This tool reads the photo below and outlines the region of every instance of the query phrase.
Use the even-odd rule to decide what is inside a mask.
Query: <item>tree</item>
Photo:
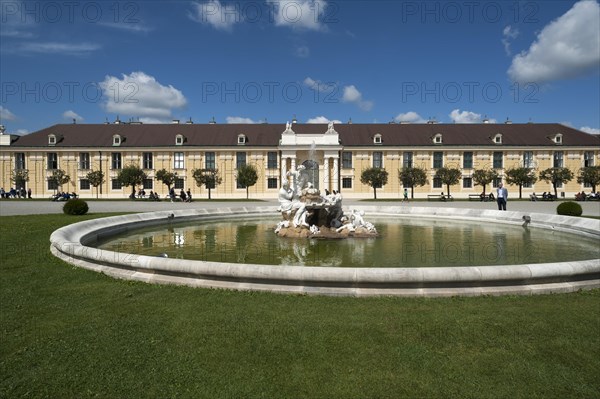
[[[587,167],[579,168],[579,173],[577,177],[577,182],[580,184],[586,184],[592,186],[592,192],[596,192],[596,186],[600,185],[600,166],[591,166]]]
[[[399,172],[399,180],[401,184],[405,187],[411,187],[411,199],[414,199],[414,186],[423,186],[428,184],[427,173],[425,170],[418,167],[403,167]]]
[[[161,169],[156,172],[155,177],[156,180],[161,182],[166,185],[167,185],[169,192],[171,188],[171,187],[174,183],[176,178],[176,174],[172,172],[170,172],[165,169]]]
[[[552,184],[554,191],[554,195],[557,199],[557,186],[568,182],[573,179],[574,176],[572,171],[567,168],[561,167],[555,168],[549,168],[544,170],[540,172],[540,179],[548,183]]]
[[[522,185],[528,185],[533,184],[538,180],[533,169],[525,167],[518,167],[505,170],[506,177],[505,177],[507,184],[518,185],[519,187],[519,199],[523,198],[522,197]]]
[[[258,179],[258,173],[256,169],[253,165],[246,164],[238,168],[236,176],[237,182],[242,186],[246,188],[247,200],[249,196],[248,188],[256,184]]]
[[[442,167],[442,168],[437,169],[434,178],[440,179],[442,183],[446,185],[447,189],[447,194],[450,198],[450,186],[458,183],[461,177],[462,173],[459,169]]]
[[[50,181],[54,181],[58,187],[60,187],[62,192],[62,187],[63,185],[68,183],[71,179],[70,177],[64,170],[60,169],[55,169],[57,170],[53,170],[52,174],[49,178],[48,180]]]
[[[219,175],[218,169],[193,169],[192,174],[197,186],[200,187],[204,186],[208,191],[208,199],[211,200],[211,189],[214,189],[218,185],[222,183],[222,179]]]
[[[363,170],[361,174],[361,183],[368,185],[374,189],[374,199],[377,199],[376,193],[376,189],[381,187],[387,183],[388,177],[388,173],[385,169],[381,168],[376,168],[374,167]]]
[[[124,187],[131,186],[132,190],[131,198],[135,198],[136,186],[142,185],[144,180],[147,178],[147,174],[139,167],[136,165],[130,165],[123,167],[119,172],[117,176],[117,180],[121,182]]]
[[[100,170],[95,170],[97,171],[92,171],[88,173],[87,172],[86,178],[90,183],[92,186],[96,188],[97,194],[97,199],[98,197],[98,191],[99,191],[98,187],[105,182],[104,177],[104,172]]]
[[[495,170],[491,169],[486,170],[484,169],[478,169],[473,172],[472,178],[475,184],[482,186],[484,196],[486,191],[486,186],[494,181],[494,180],[499,178],[498,174]]]
[[[28,169],[15,169],[12,173],[10,180],[15,183],[15,187],[18,189],[22,187],[23,188],[25,187],[25,183],[29,181]]]

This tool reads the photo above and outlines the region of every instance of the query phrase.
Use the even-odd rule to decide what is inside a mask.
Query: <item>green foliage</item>
[[[592,192],[596,192],[596,188],[600,183],[600,166],[592,166],[580,168],[577,178],[577,182],[580,184],[586,184],[592,186]]]
[[[374,189],[374,198],[377,199],[376,193],[376,189],[381,187],[387,183],[388,179],[388,173],[385,169],[381,168],[376,168],[374,167],[363,170],[361,174],[361,183],[368,185]]]
[[[522,198],[522,189],[523,185],[530,184],[534,184],[537,180],[534,169],[523,167],[518,167],[516,168],[512,168],[505,171],[506,179],[507,184],[518,185],[519,187],[519,198]]]
[[[97,198],[98,196],[98,187],[105,182],[104,177],[104,172],[100,170],[95,170],[97,171],[92,171],[86,174],[86,178],[90,183],[92,186],[96,188],[97,194]]]
[[[166,169],[161,169],[156,172],[155,177],[156,180],[161,182],[168,187],[169,191],[173,184],[176,178],[176,177],[175,173],[167,171]]]
[[[414,186],[423,186],[428,184],[427,173],[424,169],[417,167],[403,167],[399,172],[399,182],[405,187],[411,187],[411,198],[414,198]]]
[[[541,180],[552,184],[554,191],[554,196],[557,197],[557,185],[566,183],[572,180],[574,176],[573,172],[566,168],[562,167],[560,168],[549,168],[541,171],[539,176]]]
[[[204,186],[208,191],[208,199],[211,199],[211,190],[216,188],[216,186],[222,183],[222,179],[219,174],[218,169],[195,169],[192,171],[192,175],[198,187]]]
[[[475,185],[479,185],[483,187],[483,192],[485,193],[487,185],[493,182],[494,180],[500,178],[496,170],[490,169],[484,170],[486,169],[478,169],[473,172],[472,178]]]
[[[58,186],[62,189],[63,185],[68,183],[71,179],[70,177],[64,170],[60,169],[55,169],[57,170],[53,170],[52,174],[48,179],[48,180],[53,181],[55,181],[57,185]]]
[[[440,179],[442,183],[446,185],[447,189],[447,195],[450,196],[450,186],[458,183],[462,175],[461,170],[454,168],[449,168],[443,167],[436,170],[435,177],[436,178]]]
[[[557,206],[557,214],[561,215],[574,216],[581,216],[582,214],[582,209],[581,205],[575,202],[571,201],[565,201],[567,202],[563,202]]]
[[[236,175],[236,179],[240,185],[246,188],[247,199],[249,197],[248,188],[255,185],[258,180],[258,173],[255,166],[250,164],[246,164],[238,168]]]
[[[84,215],[88,212],[89,208],[87,202],[81,199],[69,199],[63,207],[63,213],[70,215]]]
[[[122,185],[126,187],[131,186],[132,188],[132,195],[135,195],[136,187],[137,186],[142,184],[147,175],[141,168],[136,165],[128,165],[119,171],[117,176],[117,180],[121,182]]]
[[[29,181],[28,169],[15,169],[14,171],[13,169],[10,179],[11,181],[16,183],[17,187],[20,184],[24,184],[24,183]]]

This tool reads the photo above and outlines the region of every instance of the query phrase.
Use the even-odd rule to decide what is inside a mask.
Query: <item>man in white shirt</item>
[[[506,188],[504,188],[502,183],[498,184],[496,199],[497,197],[498,210],[502,210],[506,211],[506,204],[507,200],[508,192]]]

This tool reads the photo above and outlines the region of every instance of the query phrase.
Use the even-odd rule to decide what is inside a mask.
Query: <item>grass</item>
[[[431,299],[319,297],[198,289],[115,280],[104,275],[72,267],[49,255],[48,234],[64,224],[105,215],[78,217],[62,215],[0,217],[1,254],[0,279],[0,397],[115,398],[157,397],[361,398],[370,397],[413,398],[417,397],[510,398],[600,398],[600,290],[559,295]]]

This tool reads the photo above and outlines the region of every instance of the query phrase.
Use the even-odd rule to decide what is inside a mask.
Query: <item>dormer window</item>
[[[176,139],[175,142],[176,145],[183,145],[185,141],[185,137],[181,134],[177,134],[175,138]]]
[[[437,133],[433,138],[433,143],[436,144],[441,144],[443,143],[442,134]]]
[[[493,138],[493,142],[496,144],[502,144],[502,134],[497,133]]]
[[[246,135],[242,134],[239,134],[237,139],[237,143],[238,145],[242,145],[247,143],[247,139]]]
[[[382,144],[382,136],[381,134],[377,134],[375,135],[373,140],[374,144]]]
[[[554,136],[553,140],[555,144],[562,144],[563,140],[562,139],[562,134],[559,133]]]
[[[113,146],[120,146],[123,140],[123,138],[119,135],[113,135],[113,140],[112,142]]]
[[[49,136],[48,134],[48,144],[51,145],[55,145],[57,141],[56,136],[54,134],[50,134]]]

